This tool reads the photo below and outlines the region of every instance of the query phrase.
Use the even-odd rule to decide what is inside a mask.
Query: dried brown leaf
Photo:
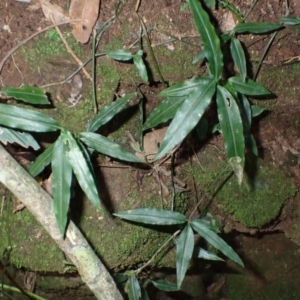
[[[47,20],[51,21],[54,20],[56,24],[68,21],[71,19],[64,13],[63,9],[59,6],[60,5],[50,3],[49,0],[40,0],[43,12]],[[52,15],[52,19],[51,17]]]
[[[79,42],[84,43],[88,42],[88,41],[98,17],[99,12],[100,0],[72,0],[70,6],[69,11],[70,17],[74,20],[78,19],[82,19],[82,21],[77,23],[73,25],[73,30],[72,32],[75,38]]]

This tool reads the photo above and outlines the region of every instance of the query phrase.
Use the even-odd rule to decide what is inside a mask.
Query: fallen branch
[[[0,181],[19,199],[25,204],[27,208],[41,224],[61,249],[70,259],[76,267],[80,276],[93,292],[97,299],[104,300],[122,300],[123,298],[117,288],[115,283],[103,264],[99,259],[77,227],[70,220],[65,239],[63,239],[57,226],[55,217],[52,211],[52,199],[48,193],[20,166],[0,144]]]

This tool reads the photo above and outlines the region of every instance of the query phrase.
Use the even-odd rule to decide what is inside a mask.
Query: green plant
[[[271,94],[267,89],[247,77],[246,61],[244,51],[240,42],[236,36],[246,33],[261,34],[282,29],[283,25],[279,24],[255,22],[251,23],[240,23],[229,33],[218,34],[210,21],[209,16],[201,4],[195,0],[188,1],[198,31],[202,38],[203,51],[198,56],[206,61],[208,75],[190,79],[172,86],[162,91],[159,96],[165,98],[153,111],[144,124],[142,130],[145,131],[171,119],[172,119],[164,139],[155,159],[160,159],[175,147],[180,144],[197,125],[201,128],[205,122],[205,114],[211,102],[216,100],[219,124],[216,128],[222,133],[227,156],[240,182],[242,181],[243,170],[245,162],[245,147],[249,148],[257,155],[256,143],[250,132],[252,118],[262,112],[263,108],[251,104],[247,97],[259,98],[263,96],[270,96]],[[224,58],[228,48],[230,54],[240,74],[228,78],[221,75],[224,68]]]
[[[231,247],[221,238],[217,234],[219,231],[213,221],[209,221],[202,219],[197,219],[193,220],[187,219],[184,215],[174,211],[153,209],[135,209],[127,211],[116,213],[114,215],[127,220],[144,224],[148,224],[158,226],[167,226],[174,225],[178,226],[178,230],[160,247],[156,254],[164,248],[171,240],[175,239],[177,257],[176,262],[177,280],[177,284],[171,283],[165,280],[151,281],[157,288],[166,291],[174,291],[179,290],[190,262],[192,256],[205,259],[214,260],[223,260],[220,257],[201,248],[194,247],[194,231],[226,256],[243,267],[243,263],[239,257]],[[126,290],[128,293],[130,299],[140,299],[142,293],[147,294],[144,288],[150,281],[146,280],[143,287],[141,287],[137,279],[137,275],[148,265],[148,263],[138,269],[133,271],[127,271],[128,278],[126,284]]]
[[[6,104],[0,104],[0,124],[7,127],[20,129],[25,131],[40,132],[51,132],[60,131],[60,135],[54,144],[49,147],[28,167],[28,171],[34,177],[41,173],[47,165],[51,164],[52,168],[53,209],[55,214],[58,226],[63,237],[68,219],[67,215],[71,193],[72,178],[74,173],[80,186],[94,205],[98,208],[100,208],[99,194],[95,182],[93,168],[89,156],[88,147],[106,155],[125,161],[134,162],[138,163],[142,161],[131,153],[102,135],[94,133],[98,129],[112,119],[117,113],[121,111],[129,100],[137,94],[135,93],[126,95],[113,103],[104,107],[102,111],[93,118],[89,124],[86,132],[82,132],[75,138],[71,132],[60,126],[58,122],[50,117],[39,112]],[[35,99],[34,104],[44,105],[49,103],[42,90],[37,88],[26,87],[23,89],[19,89],[7,88],[0,91],[8,96],[30,103]],[[35,145],[33,141],[28,138],[27,145]],[[14,142],[19,142],[19,139],[14,139]]]

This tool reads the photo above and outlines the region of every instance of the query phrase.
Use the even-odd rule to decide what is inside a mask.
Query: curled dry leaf
[[[51,21],[54,20],[56,24],[68,21],[71,19],[66,15],[65,14],[63,10],[59,5],[50,3],[49,0],[40,0],[41,6],[44,14],[47,20]]]
[[[77,41],[83,43],[87,43],[92,32],[94,26],[97,20],[99,12],[100,0],[72,0],[70,6],[69,12],[70,16],[73,20],[78,19],[82,19],[82,21],[77,23],[73,25],[73,29],[72,33]]]

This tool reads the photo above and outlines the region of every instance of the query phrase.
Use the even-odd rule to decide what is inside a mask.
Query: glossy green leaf
[[[133,59],[133,55],[129,50],[125,49],[120,49],[116,50],[111,50],[107,52],[106,51],[106,55],[112,59],[120,61],[129,61]]]
[[[190,8],[191,9],[196,27],[202,38],[202,41],[208,62],[208,67],[215,80],[217,81],[220,79],[223,66],[223,55],[221,50],[220,41],[208,15],[198,0],[188,0]]]
[[[31,147],[35,150],[37,150],[41,147],[39,145],[34,138],[30,134],[25,132],[21,132],[0,126],[0,140],[3,144],[7,145],[7,143],[15,143],[20,145],[25,148]]]
[[[192,78],[179,83],[172,86],[164,90],[157,95],[160,97],[185,97],[189,95],[194,89],[198,87],[199,84],[203,81],[205,77],[199,77],[195,78]]]
[[[231,39],[230,45],[230,49],[233,60],[238,69],[240,73],[240,75],[244,82],[245,82],[247,73],[246,65],[246,61],[244,51],[242,46],[240,42],[237,38],[233,37]]]
[[[0,104],[0,124],[7,127],[16,128],[28,131],[41,132],[47,132],[56,131],[60,129],[58,122],[46,115],[35,111],[10,105]]]
[[[219,257],[215,254],[205,250],[201,248],[198,248],[194,250],[194,256],[195,256],[202,259],[209,260],[220,261],[224,261],[223,259]]]
[[[216,7],[216,1],[214,0],[204,0],[205,4],[209,7],[214,10]]]
[[[107,105],[96,115],[94,117],[90,122],[87,128],[87,131],[92,132],[96,131],[97,130],[103,125],[110,121],[114,116],[122,110],[127,103],[132,97],[136,96],[136,93],[132,93],[126,95],[119,99]]]
[[[183,102],[187,97],[188,96],[184,96],[180,97],[171,97],[167,98],[161,102],[158,106],[156,106],[143,125],[142,130],[144,131],[150,128],[153,128],[160,124],[165,122],[173,118],[175,115],[178,109],[182,104]]]
[[[214,247],[224,254],[226,256],[238,264],[242,266],[244,266],[243,262],[241,260],[235,251],[221,238],[213,231],[209,229],[206,223],[202,220],[196,219],[198,220],[193,220],[191,223],[191,227],[201,236]]]
[[[63,130],[62,133],[63,140],[67,142],[69,146],[69,151],[67,152],[67,156],[80,186],[92,203],[97,207],[99,207],[100,201],[94,177],[93,176],[88,164],[79,146],[74,138],[70,132],[66,130]]]
[[[244,154],[245,144],[243,132],[243,125],[238,105],[232,95],[222,86],[218,86],[217,95],[218,117],[221,127],[226,152],[228,158],[236,157],[240,157],[242,161],[242,164],[244,164]]]
[[[258,151],[256,142],[254,137],[250,133],[250,135],[246,137],[248,138],[245,137],[246,144],[247,148],[249,148],[255,156],[258,156]]]
[[[203,50],[193,59],[192,64],[195,64],[202,60],[206,58],[206,55],[205,50]]]
[[[140,300],[141,296],[141,290],[140,285],[137,279],[135,274],[133,272],[128,279],[128,280],[126,284],[126,289],[128,293],[129,300]]]
[[[140,49],[136,55],[134,55],[133,60],[135,66],[140,76],[144,82],[148,82],[148,75],[147,71],[143,58],[143,51],[141,50]]]
[[[31,176],[35,177],[43,171],[45,167],[51,163],[52,159],[54,144],[52,144],[41,154],[36,158],[34,162],[29,165],[27,169]]]
[[[184,278],[190,262],[193,253],[194,247],[194,234],[192,229],[188,224],[182,231],[179,237],[176,242],[176,250],[177,256],[176,263],[177,285],[179,289],[181,285]]]
[[[260,34],[264,34],[272,32],[278,30],[282,29],[283,27],[281,24],[265,22],[249,22],[245,23],[240,23],[234,27],[233,32],[240,34],[245,33]]]
[[[254,117],[258,116],[263,112],[266,110],[266,109],[260,106],[254,105],[251,106],[252,117]]]
[[[52,182],[53,204],[53,208],[59,230],[63,238],[65,232],[66,226],[68,219],[68,212],[71,194],[72,172],[72,168],[66,155],[69,149],[66,141],[60,136],[55,143],[53,151],[52,160]]]
[[[178,291],[178,289],[177,285],[166,280],[152,280],[153,285],[157,288],[163,291],[170,292],[174,291]]]
[[[237,92],[247,95],[252,96],[258,96],[271,95],[271,92],[261,85],[250,79],[246,79],[245,83],[242,78],[240,76],[236,76],[228,79],[229,83],[230,82]]]
[[[21,100],[27,103],[34,104],[43,105],[51,103],[49,102],[47,97],[44,92],[41,88],[24,85],[24,87],[20,88],[18,88],[4,87],[0,92],[1,93],[6,95],[7,97],[16,99],[17,100]]]
[[[155,158],[156,160],[161,158],[184,140],[184,139],[198,123],[210,103],[212,98],[215,93],[215,87],[216,85],[214,79],[211,77],[202,77],[202,79],[194,90],[183,103],[177,111],[175,116],[172,121],[167,131],[163,141]]]
[[[160,225],[170,225],[181,224],[187,222],[187,220],[185,216],[180,213],[172,211],[166,210],[146,208],[141,208],[143,209],[134,209],[132,210],[115,213],[114,214],[115,216],[128,220],[145,224]]]
[[[282,17],[280,20],[281,23],[285,25],[293,26],[296,25],[300,25],[300,18],[298,17]]]
[[[90,147],[101,153],[106,155],[112,157],[125,161],[141,163],[143,162],[135,155],[118,145],[118,144],[111,141],[107,138],[101,135],[95,133],[89,132],[84,132],[80,134],[80,138],[82,142],[83,142]]]

